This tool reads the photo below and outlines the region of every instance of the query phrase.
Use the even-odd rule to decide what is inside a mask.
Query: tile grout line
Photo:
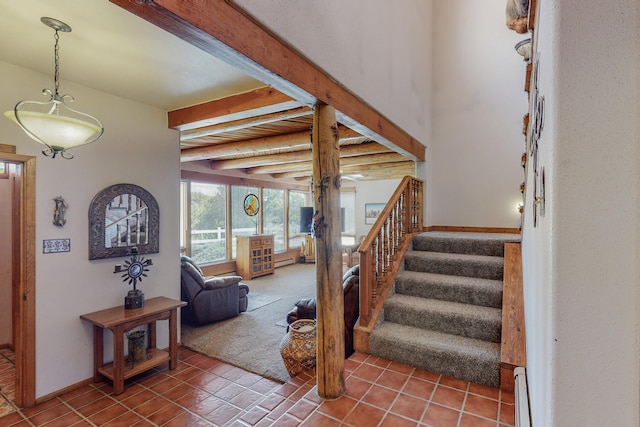
[[[458,421],[457,423],[457,427],[460,427],[460,423],[461,423],[464,412],[464,407],[465,407],[468,395],[468,391],[470,387],[470,383],[467,383],[466,389],[465,389],[463,401],[459,411]]]
[[[91,426],[95,426],[95,424],[81,413],[74,408],[70,405],[64,400],[59,397],[56,397],[62,404],[68,407],[71,411],[79,416],[80,416],[81,420],[86,422],[90,424]],[[103,394],[105,393],[100,390],[98,391],[102,392]],[[49,421],[50,422],[54,420]]]

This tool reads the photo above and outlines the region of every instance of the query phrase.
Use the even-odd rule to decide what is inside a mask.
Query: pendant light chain
[[[57,99],[59,95],[59,37],[58,30],[55,30],[55,34],[54,37],[55,41],[54,52],[54,58],[55,66],[54,73],[55,95],[55,99]]]

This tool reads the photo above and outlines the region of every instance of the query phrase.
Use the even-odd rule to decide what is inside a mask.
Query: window
[[[284,211],[285,207],[284,190],[276,189],[272,189],[264,188],[262,194],[263,234],[274,234],[274,252],[280,252],[286,250],[284,236],[285,228],[284,223],[285,213]]]
[[[290,249],[299,248],[304,239],[304,233],[300,233],[300,208],[306,206],[310,205],[309,195],[305,192],[291,190],[289,193],[288,214],[288,228],[289,232],[288,239],[288,245]]]
[[[199,264],[208,264],[234,260],[236,256],[236,237],[240,235],[269,234],[274,235],[274,252],[297,251],[304,238],[304,233],[300,233],[300,207],[310,205],[310,193],[302,189],[268,188],[254,186],[238,185],[228,182],[224,183],[195,181],[183,177],[180,186],[180,243],[181,254],[188,254]],[[259,212],[255,215],[247,215],[244,209],[245,197],[250,194],[255,195],[259,201]]]
[[[259,233],[258,222],[263,210],[263,205],[261,202],[259,211],[257,215],[251,216],[247,215],[244,210],[244,200],[247,195],[252,194],[256,195],[260,201],[260,196],[257,187],[238,186],[234,185],[231,188],[231,213],[232,239],[232,258],[236,258],[236,236],[243,235],[253,235]]]
[[[226,185],[196,182],[191,182],[190,200],[191,256],[197,264],[209,263],[226,259]]]

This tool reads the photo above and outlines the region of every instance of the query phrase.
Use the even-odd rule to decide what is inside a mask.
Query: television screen
[[[313,211],[313,207],[300,207],[300,233],[311,233],[312,229]]]

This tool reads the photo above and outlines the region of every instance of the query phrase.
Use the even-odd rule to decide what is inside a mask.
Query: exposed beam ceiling
[[[338,121],[343,127],[339,131],[342,164],[345,168],[351,165],[364,165],[361,179],[379,179],[400,178],[413,162],[424,160],[424,146],[335,81],[289,46],[279,40],[228,0],[155,0],[151,2],[135,0],[109,0],[114,3],[269,85],[263,88],[169,112],[169,126],[181,131],[182,162],[210,160],[212,168],[241,170],[248,174],[268,174],[269,178],[280,177],[282,173],[297,171],[296,179],[309,179],[312,168],[308,165],[309,133],[311,126],[311,108],[318,100],[335,107]],[[371,143],[383,146],[393,152],[370,154]],[[390,163],[404,163],[402,167],[372,167],[379,162]],[[264,162],[258,167],[245,158],[260,156]],[[291,161],[292,152],[301,155],[298,161]],[[386,156],[385,160],[378,160],[378,156]],[[356,148],[342,149],[353,144]],[[408,174],[415,175],[415,167]]]
[[[185,130],[181,131],[181,163],[206,160],[210,161],[210,168],[217,171],[236,170],[252,176],[265,174],[272,178],[294,178],[298,180],[310,180],[312,175],[311,152],[312,109],[308,107],[296,105],[286,95],[280,94],[273,88],[264,88],[168,113],[171,125]],[[339,138],[341,167],[347,172],[351,166],[364,166],[357,171],[357,180],[391,179],[416,174],[413,162],[405,157],[343,125],[339,125],[337,130]]]

